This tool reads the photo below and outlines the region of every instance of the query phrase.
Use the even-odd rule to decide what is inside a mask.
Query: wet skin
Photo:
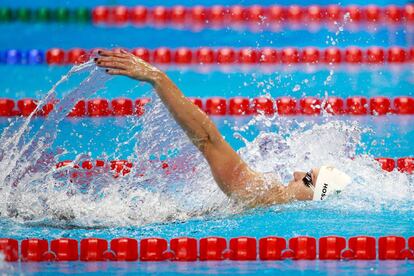
[[[124,50],[114,51],[102,50],[98,52],[99,56],[95,60],[97,66],[105,68],[107,74],[125,76],[151,84],[159,97],[172,115],[175,120],[186,133],[191,141],[203,155],[210,167],[213,176],[220,189],[228,196],[251,207],[262,205],[281,204],[296,200],[311,200],[313,196],[313,190],[304,184],[303,179],[305,172],[295,172],[292,179],[286,187],[277,179],[267,179],[263,173],[252,170],[237,153],[224,139],[211,119],[200,109],[189,100],[185,96],[166,74],[154,66]],[[313,183],[315,183],[320,169],[313,169],[312,174]]]

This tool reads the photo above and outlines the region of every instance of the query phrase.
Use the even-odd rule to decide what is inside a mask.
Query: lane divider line
[[[71,22],[81,23],[90,22],[97,25],[116,26],[124,26],[129,25],[138,26],[149,25],[161,27],[167,25],[179,27],[189,27],[198,29],[209,28],[219,28],[248,26],[259,27],[277,27],[282,24],[283,28],[300,25],[308,26],[321,25],[335,26],[346,19],[352,25],[377,25],[392,26],[400,24],[414,24],[414,4],[407,4],[403,6],[391,5],[384,7],[375,5],[359,6],[355,5],[343,6],[333,4],[325,6],[315,5],[304,6],[294,5],[286,6],[276,5],[264,6],[260,5],[244,6],[239,5],[229,6],[216,5],[212,6],[206,6],[198,5],[189,7],[184,5],[147,7],[141,5],[130,7],[120,5],[116,6],[97,6],[91,9],[83,8],[68,9],[63,7],[55,8],[39,8],[35,9],[25,8],[14,9],[6,7],[0,7],[0,23],[19,22],[39,22],[43,23],[52,22],[66,23]]]
[[[337,97],[330,97],[321,99],[314,97],[306,97],[298,99],[291,97],[286,96],[277,98],[257,97],[258,98],[236,97],[228,99],[220,97],[213,97],[204,99],[196,98],[189,98],[192,102],[209,115],[214,116],[252,116],[261,114],[271,116],[277,114],[281,116],[316,116],[326,114],[339,116],[343,115],[362,116],[370,115],[377,116],[394,114],[399,115],[414,115],[414,97],[406,96],[391,98],[379,96],[370,98],[362,96],[353,96],[345,99]],[[145,105],[149,103],[151,99],[145,98],[132,99],[124,98],[118,98],[110,100],[101,98],[85,100],[78,101],[67,117],[104,117],[113,116],[117,117],[128,116],[142,116],[145,111]],[[28,98],[22,99],[16,101],[9,98],[0,98],[0,117],[25,116],[29,116],[34,112],[36,116],[47,116],[54,108],[55,102],[50,102],[38,107],[39,102],[37,100]]]
[[[309,260],[414,260],[414,237],[405,238],[400,236],[383,236],[378,238],[367,236],[355,236],[347,239],[339,236],[329,236],[317,238],[308,236],[301,236],[293,237],[287,240],[283,237],[269,236],[258,239],[251,237],[235,237],[228,240],[221,237],[206,237],[198,240],[191,237],[183,237],[173,238],[169,241],[163,238],[151,237],[139,240],[127,237],[116,238],[109,240],[98,238],[86,238],[79,241],[71,238],[60,238],[49,241],[44,239],[30,238],[19,241],[15,239],[5,238],[0,238],[0,251],[8,262],[77,261],[91,262],[102,261],[178,261],[182,262],[205,261],[252,261]]]
[[[230,47],[214,48],[205,47],[197,48],[193,48],[181,47],[173,49],[164,47],[153,49],[142,48],[126,49],[138,57],[148,62],[161,65],[176,65],[183,66],[200,65],[205,66],[209,65],[232,66],[241,64],[246,65],[275,65],[279,64],[288,65],[297,65],[301,64],[318,65],[327,65],[329,66],[345,64],[350,65],[381,65],[390,64],[395,65],[410,64],[414,63],[414,47],[409,48],[405,48],[397,46],[386,48],[374,46],[365,48],[351,46],[346,48],[338,48],[334,47],[322,48],[311,47],[297,48],[293,47],[279,48],[263,47],[265,48],[234,48]],[[0,64],[13,65],[33,65],[37,64],[62,65],[80,64],[89,60],[90,56],[95,54],[99,49],[93,49],[89,50],[80,48],[75,48],[67,50],[59,48],[52,48],[45,51],[38,49],[21,50],[17,49],[7,49],[0,52]]]
[[[72,179],[89,177],[103,173],[111,172],[115,178],[127,175],[133,171],[136,175],[140,177],[144,176],[145,164],[135,164],[127,160],[115,160],[107,161],[97,159],[99,160],[87,160],[77,163],[72,160],[67,160],[59,162],[55,166],[56,171],[59,172],[59,177],[68,176]],[[395,169],[402,173],[410,174],[414,173],[414,157],[403,157],[395,159],[386,157],[379,157],[374,159],[378,161],[379,165],[384,171],[391,172],[395,170]],[[182,171],[184,172],[189,169],[181,165],[184,162],[180,162],[173,159],[169,159],[161,161],[153,160],[147,161],[153,164],[158,163],[159,168],[163,169],[168,174],[174,171]]]

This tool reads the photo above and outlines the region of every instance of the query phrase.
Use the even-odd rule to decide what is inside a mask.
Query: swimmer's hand
[[[120,75],[127,76],[134,79],[154,84],[158,78],[162,75],[161,71],[155,67],[141,59],[126,51],[122,49],[118,51],[114,51],[102,50],[98,51],[99,57],[94,60],[97,66],[105,68],[107,73],[113,75]]]

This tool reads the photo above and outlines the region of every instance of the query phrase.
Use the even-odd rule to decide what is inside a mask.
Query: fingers
[[[101,57],[112,57],[125,58],[129,56],[130,55],[127,55],[128,52],[122,49],[121,48],[121,52],[112,51],[106,50],[99,50],[98,53]]]
[[[129,73],[129,71],[120,69],[106,69],[106,72],[111,75],[119,75],[130,76]]]
[[[97,66],[101,67],[117,69],[127,70],[130,67],[126,64],[121,62],[115,61],[99,61],[98,63],[97,61]]]
[[[100,58],[96,58],[95,60],[98,65],[103,62],[117,62],[126,64],[130,64],[131,62],[131,60],[127,58],[113,57],[98,57]]]

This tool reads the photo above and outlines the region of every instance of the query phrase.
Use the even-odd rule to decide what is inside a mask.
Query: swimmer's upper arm
[[[228,144],[214,125],[208,132],[209,136],[201,149],[200,149],[209,163],[213,175],[218,185],[227,195],[244,201],[250,205],[265,205],[288,202],[284,187],[277,182],[267,184],[274,184],[267,187],[265,179],[263,174],[254,171],[246,164],[232,147]]]

